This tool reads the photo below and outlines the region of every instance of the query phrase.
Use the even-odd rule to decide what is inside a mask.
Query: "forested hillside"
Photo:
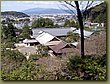
[[[91,19],[91,21],[101,23],[103,22],[106,23],[107,7],[106,9],[107,5],[106,2],[102,3],[98,5],[96,5],[96,6],[89,9],[83,12],[84,18],[86,19],[90,18],[88,19]]]

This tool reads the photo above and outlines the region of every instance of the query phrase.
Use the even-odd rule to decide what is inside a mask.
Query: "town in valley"
[[[81,12],[83,19],[82,18],[84,28],[83,32],[84,36],[84,57],[81,57],[81,27],[77,17],[77,11],[74,7],[70,7],[75,1],[71,2],[67,1],[63,2],[54,1],[55,3],[66,4],[66,5],[61,5],[68,8],[62,10],[59,6],[59,9],[51,8],[40,8],[42,7],[34,8],[30,8],[25,10],[19,11],[12,10],[10,11],[5,11],[7,10],[1,12],[1,67],[1,79],[4,80],[107,80],[107,58],[106,54],[107,54],[106,44],[107,22],[106,23],[107,17],[107,6],[106,2],[100,2],[100,3],[90,7],[88,6],[98,1],[77,1],[80,3],[79,5],[84,2],[87,5],[84,12],[81,9]],[[9,3],[21,3],[23,2],[15,1],[2,1],[1,5]],[[37,1],[32,1],[32,2],[36,2],[37,4]],[[29,5],[30,2],[27,1]],[[71,4],[70,6],[67,5]],[[44,2],[46,1],[41,1]]]

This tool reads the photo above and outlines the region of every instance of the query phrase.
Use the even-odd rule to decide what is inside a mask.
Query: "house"
[[[25,39],[25,41],[24,39],[22,43],[15,43],[14,45],[17,47],[23,46],[26,47],[34,46],[38,44],[38,41],[34,39]]]
[[[36,40],[41,44],[46,46],[47,45],[53,45],[57,43],[59,43],[57,42],[61,40],[56,37],[46,32],[42,31],[39,32],[41,33],[37,36]],[[53,43],[53,41],[54,41],[54,42]]]
[[[73,51],[76,50],[74,46],[74,49],[73,46],[72,46],[69,44],[68,44],[65,42],[61,40],[55,36],[52,35],[46,32],[42,31],[38,32],[40,33],[38,37],[36,39],[39,43],[43,45],[48,47],[50,52],[50,50],[54,52],[48,53],[51,54],[53,53],[55,55],[59,55],[66,54],[71,52],[75,52]]]
[[[53,52],[53,54],[57,55],[68,54],[66,53],[74,52],[75,49],[76,51],[76,49],[70,46],[70,45],[63,41],[59,41],[61,42],[56,45],[52,46],[48,46],[50,50],[51,49]]]
[[[36,39],[40,44],[44,45],[48,42],[52,40],[55,36],[53,36],[48,33],[41,31],[40,30],[40,34],[39,34]]]
[[[38,44],[38,41],[34,39],[27,39],[23,40],[23,43],[27,45],[27,47],[30,46],[34,46]]]

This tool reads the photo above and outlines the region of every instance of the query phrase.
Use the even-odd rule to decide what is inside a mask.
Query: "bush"
[[[41,74],[44,72],[44,68],[42,68],[42,66],[35,67],[37,66],[31,62],[24,62],[21,67],[20,67],[15,70],[8,72],[10,73],[5,73],[5,69],[2,69],[1,74],[2,72],[2,78],[1,76],[2,80],[35,80],[39,79]]]
[[[60,77],[61,80],[106,80],[106,55],[105,55],[101,57],[86,56],[83,58],[82,58],[78,56],[75,57],[70,59],[70,61],[67,65],[67,67],[64,67],[62,71],[65,73],[65,74]]]

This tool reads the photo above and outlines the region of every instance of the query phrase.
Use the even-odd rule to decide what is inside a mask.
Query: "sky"
[[[64,9],[66,9],[68,8],[64,6],[61,4],[65,4],[63,2],[55,1],[1,1],[1,11],[22,11],[27,9],[36,8],[49,8],[62,9],[60,8]],[[84,7],[86,3],[85,1],[84,5],[83,3],[80,8],[84,8]],[[100,1],[96,1],[95,3],[97,3],[95,5],[100,3]]]

